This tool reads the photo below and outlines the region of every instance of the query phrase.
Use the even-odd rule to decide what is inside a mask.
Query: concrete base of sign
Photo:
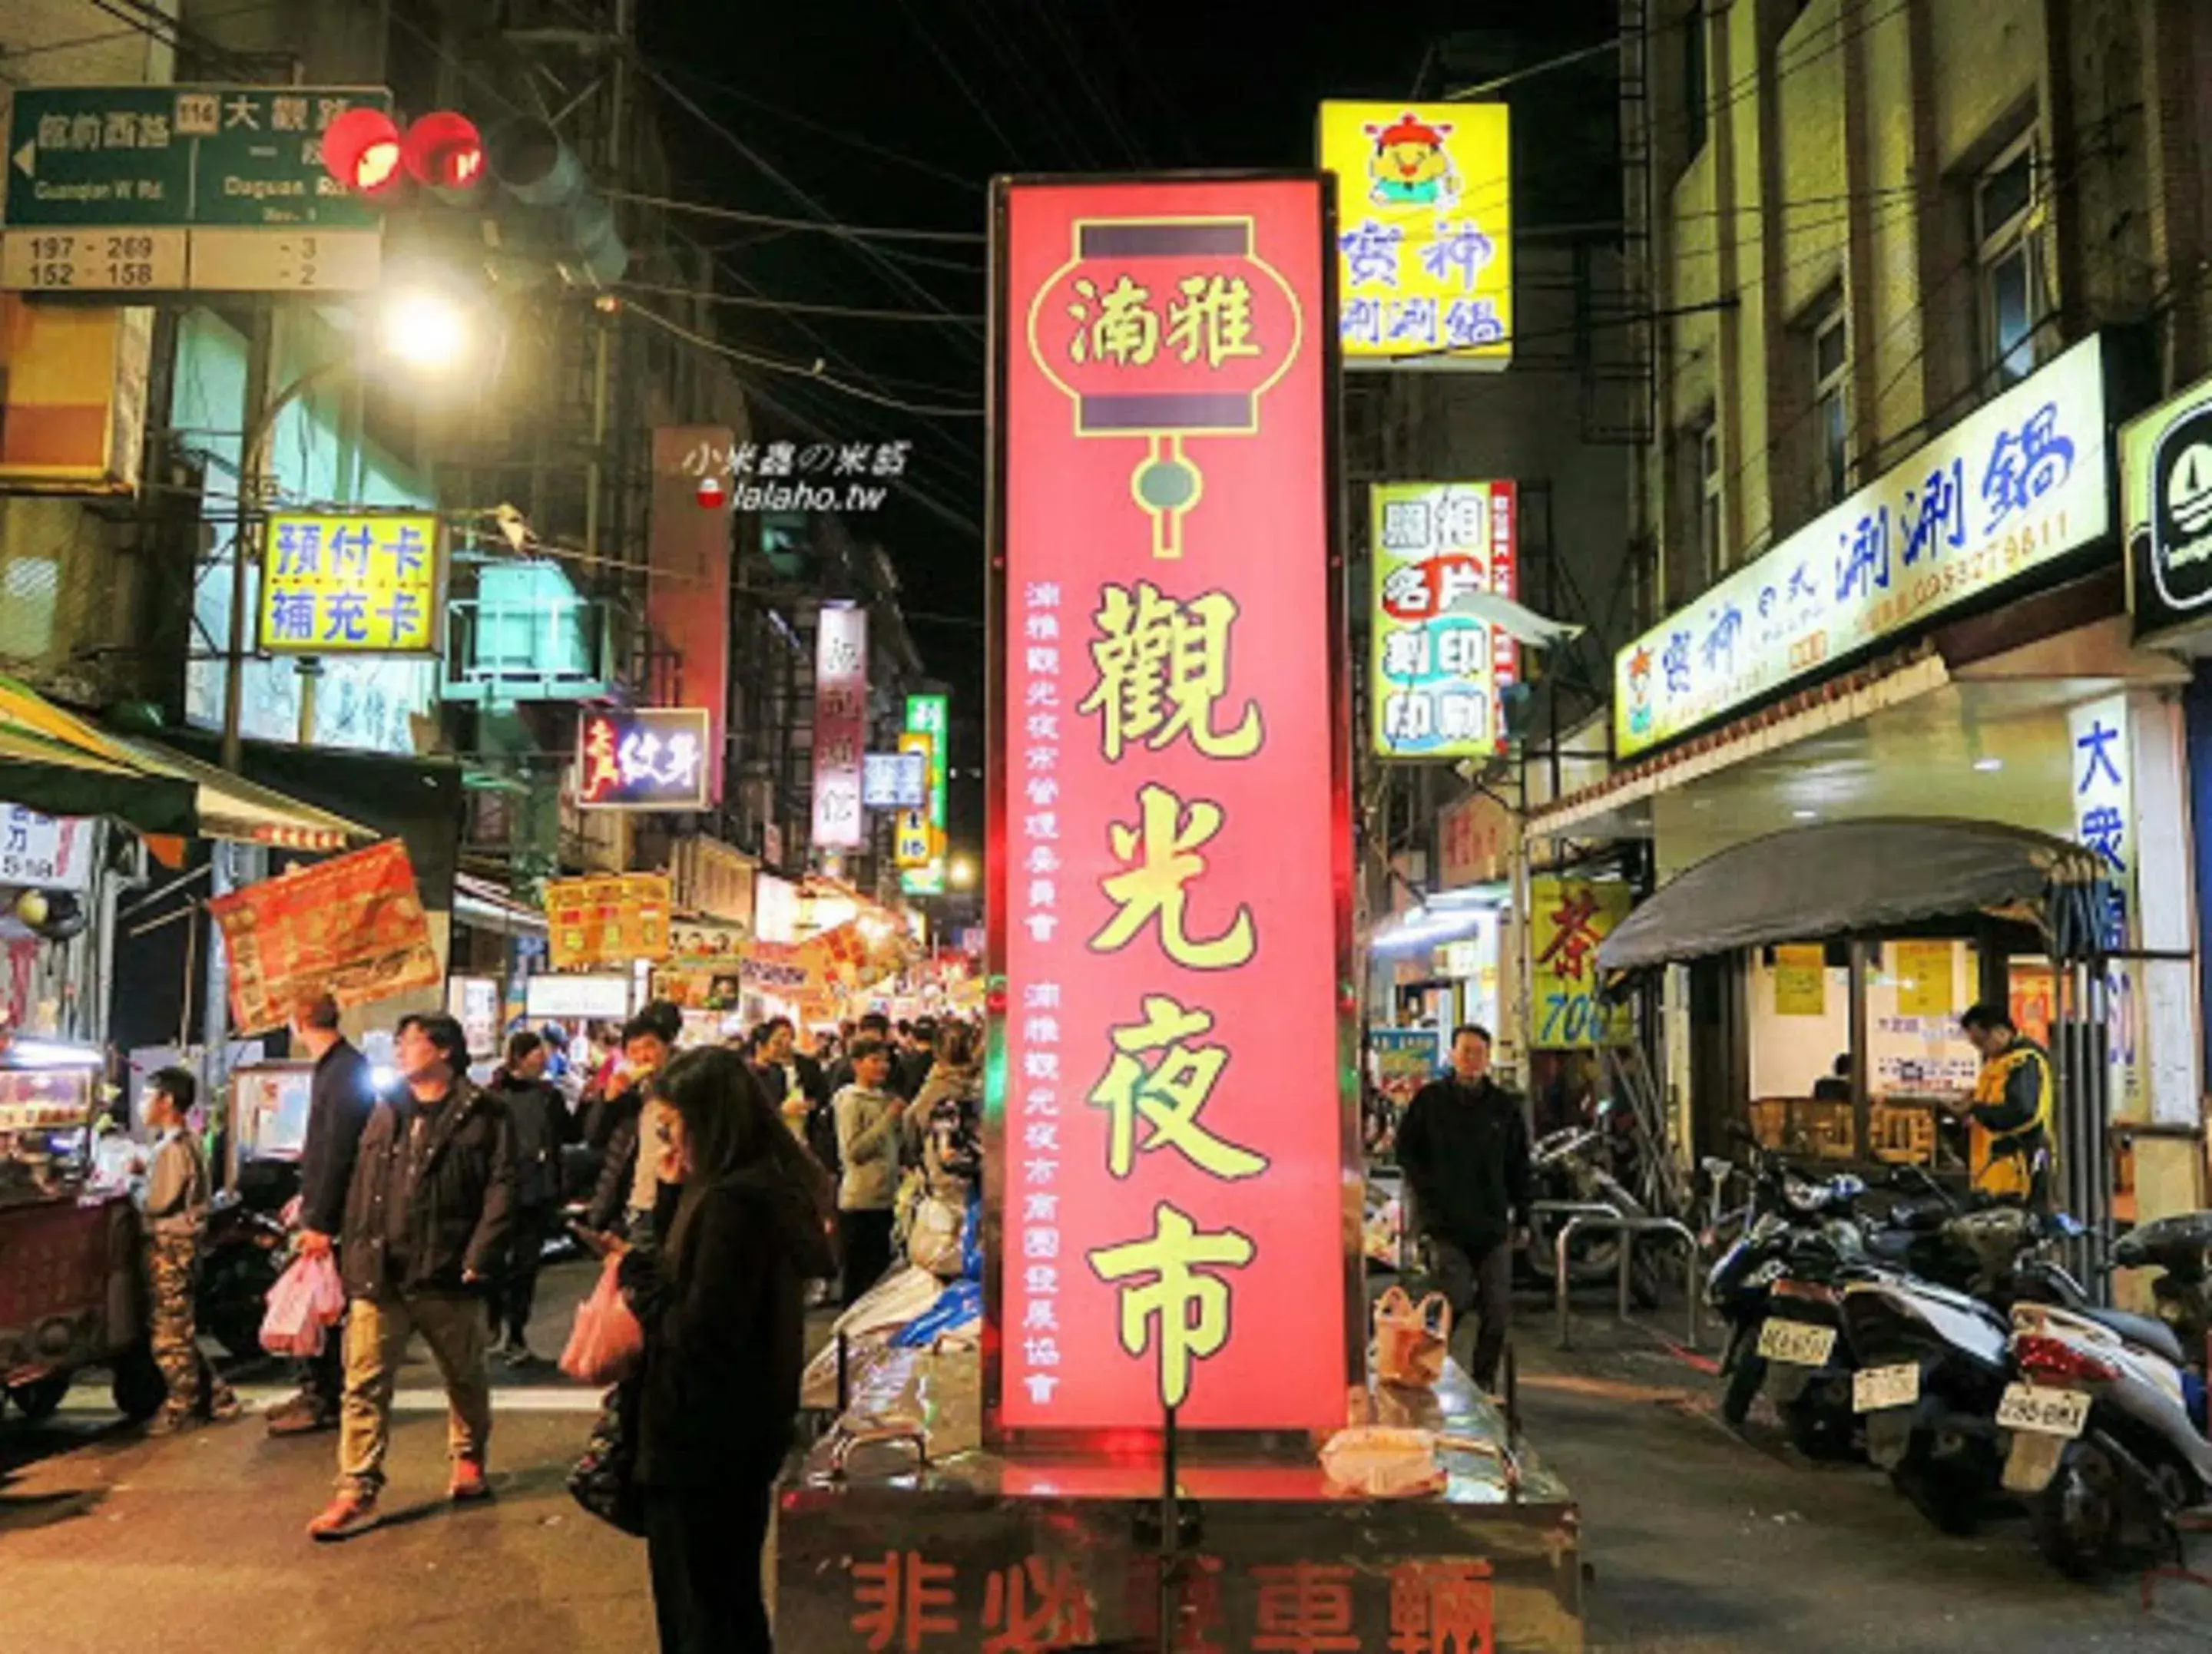
[[[1374,1422],[1425,1429],[1461,1443],[1439,1453],[1448,1485],[1425,1497],[1373,1500],[1333,1492],[1314,1448],[1231,1453],[1188,1450],[1179,1458],[1174,1536],[1166,1535],[1163,1460],[1148,1445],[1103,1445],[1086,1453],[983,1451],[980,1442],[980,1359],[975,1352],[896,1351],[873,1356],[854,1378],[848,1411],[788,1472],[779,1493],[774,1555],[777,1643],[817,1654],[873,1649],[1159,1650],[1163,1571],[1175,1584],[1175,1653],[1258,1648],[1563,1654],[1583,1648],[1578,1511],[1571,1495],[1455,1367],[1433,1392],[1377,1387],[1370,1397]]]

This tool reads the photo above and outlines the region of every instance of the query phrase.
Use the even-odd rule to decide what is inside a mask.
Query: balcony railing
[[[538,596],[517,598],[454,597],[447,603],[447,638],[441,696],[448,701],[499,706],[527,701],[582,700],[603,697],[612,693],[617,653],[617,607],[605,599]]]

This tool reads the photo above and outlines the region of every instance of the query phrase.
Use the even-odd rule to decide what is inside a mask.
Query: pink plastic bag
[[[311,1357],[321,1352],[326,1330],[342,1318],[345,1306],[343,1289],[332,1258],[325,1253],[301,1256],[283,1272],[269,1293],[259,1337],[264,1348],[274,1354]]]
[[[571,1336],[559,1360],[559,1369],[567,1376],[589,1384],[604,1385],[620,1382],[634,1371],[643,1355],[644,1331],[622,1295],[617,1281],[618,1257],[606,1258],[599,1281],[591,1295],[578,1309]]]

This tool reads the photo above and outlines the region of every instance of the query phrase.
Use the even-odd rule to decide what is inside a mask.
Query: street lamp
[[[362,322],[361,346],[301,373],[267,401],[245,434],[240,454],[238,526],[234,551],[222,746],[222,767],[240,773],[242,758],[243,670],[249,613],[246,575],[249,554],[258,551],[270,455],[278,419],[295,402],[335,379],[365,368],[391,367],[416,377],[449,378],[478,358],[487,333],[469,305],[449,287],[430,280],[408,280],[378,293]],[[313,662],[303,662],[301,730],[312,730]],[[249,373],[259,370],[259,362],[249,362]]]
[[[952,857],[948,869],[950,886],[953,888],[960,891],[973,888],[975,878],[975,869],[973,861],[968,857],[963,855]]]

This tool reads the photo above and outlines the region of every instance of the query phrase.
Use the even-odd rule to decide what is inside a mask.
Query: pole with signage
[[[1069,184],[1000,180],[994,194],[994,310],[1002,394],[994,401],[988,880],[991,1023],[988,1060],[986,1429],[992,1440],[1158,1429],[1327,1431],[1340,1426],[1365,1345],[1358,1246],[1346,1245],[1342,1188],[1357,1160],[1345,629],[1334,455],[1327,181],[1308,175]],[[1315,1061],[1314,1033],[1335,1029],[1338,1062]]]
[[[380,88],[276,86],[123,86],[15,88],[8,130],[5,201],[0,207],[0,288],[55,294],[109,293],[138,300],[161,292],[319,292],[364,290],[376,286],[380,267],[381,217],[371,204],[352,197],[327,175],[321,159],[322,133],[349,108],[390,109],[390,94]]]

